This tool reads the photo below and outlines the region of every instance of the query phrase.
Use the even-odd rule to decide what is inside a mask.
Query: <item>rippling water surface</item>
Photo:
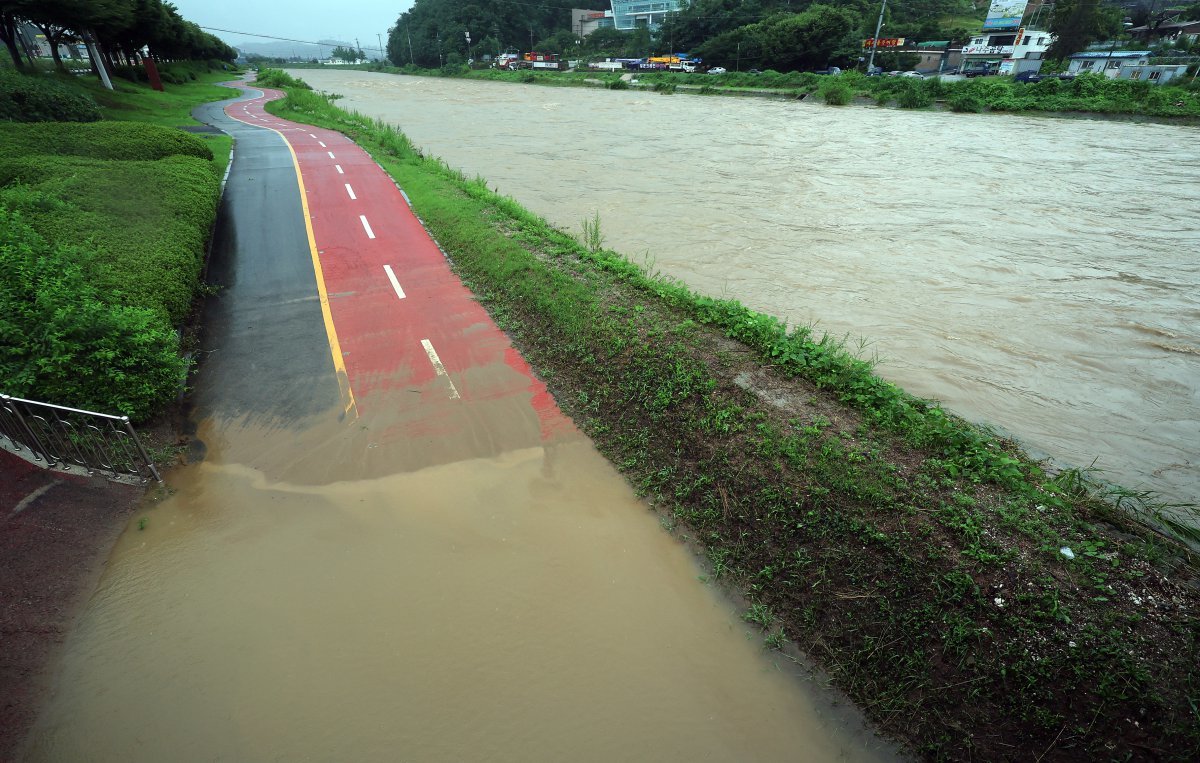
[[[578,230],[581,219],[599,210],[607,244],[709,294],[733,297],[758,310],[868,341],[883,374],[918,395],[935,398],[969,419],[990,422],[1062,464],[1099,467],[1114,481],[1183,501],[1200,501],[1200,154],[1196,128],[1111,121],[826,107],[819,104],[512,85],[346,72],[296,71],[316,87],[346,96],[339,104],[398,124],[415,143],[470,175],[477,174],[560,227]]]

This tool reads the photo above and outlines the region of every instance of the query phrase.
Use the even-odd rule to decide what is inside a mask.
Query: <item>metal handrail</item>
[[[0,394],[0,434],[7,438],[17,451],[27,450],[35,461],[43,462],[48,469],[57,466],[78,466],[90,473],[103,472],[115,477],[133,477],[145,484],[151,477],[161,483],[161,477],[137,435],[128,417],[111,415]]]

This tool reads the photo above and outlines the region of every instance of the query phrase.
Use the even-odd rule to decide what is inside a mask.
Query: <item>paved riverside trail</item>
[[[246,127],[234,128],[239,148],[248,137],[262,141],[263,127],[283,138],[301,177],[301,198],[316,285],[331,355],[324,371],[335,371],[344,412],[353,417],[383,406],[386,398],[390,439],[414,438],[431,463],[463,455],[437,452],[438,435],[470,429],[486,453],[531,445],[574,428],[523,359],[449,267],[445,257],[411,209],[403,192],[366,152],[340,133],[281,120],[266,112],[263,104],[283,96],[279,91],[261,90],[262,94],[224,106],[223,119],[211,121],[227,129],[229,118],[258,129],[259,136],[248,136]],[[487,409],[530,407],[535,415],[514,426],[510,409],[497,425],[488,421]],[[311,335],[301,341],[311,368],[301,373],[302,378],[315,373],[317,339]],[[275,197],[275,188],[286,183],[286,170],[279,170],[266,196],[287,202],[287,192]],[[295,342],[281,336],[273,345],[292,348]],[[483,372],[504,365],[510,373]],[[232,176],[231,191],[239,178]],[[230,200],[235,209],[241,199]]]

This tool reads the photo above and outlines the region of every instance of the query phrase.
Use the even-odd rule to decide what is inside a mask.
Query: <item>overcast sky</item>
[[[315,42],[322,39],[336,39],[351,42],[356,38],[368,55],[378,46],[377,34],[383,36],[385,46],[387,32],[401,13],[412,5],[412,0],[172,0],[183,18],[201,26]],[[228,43],[235,46],[244,42],[270,42],[265,39],[244,34],[234,34],[207,29]]]

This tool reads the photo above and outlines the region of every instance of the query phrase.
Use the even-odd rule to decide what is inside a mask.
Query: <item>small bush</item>
[[[614,79],[606,82],[604,86],[608,89],[617,90],[626,90],[630,88],[628,81],[621,79]]]
[[[14,157],[31,154],[70,155],[102,159],[129,160],[155,160],[174,155],[192,156],[211,161],[213,156],[210,148],[201,140],[194,136],[179,130],[150,124],[133,122],[98,122],[85,124],[73,123],[23,123],[0,124],[0,157]]]
[[[91,122],[101,120],[101,113],[95,101],[49,75],[23,75],[10,70],[0,69],[0,121],[31,122],[65,121],[70,122]]]
[[[923,83],[909,80],[899,92],[898,97],[898,104],[903,108],[926,108],[932,104],[933,99],[929,92],[923,87]]]
[[[952,110],[956,112],[979,113],[984,110],[984,102],[980,96],[973,92],[964,89],[953,92],[947,97],[947,102]]]
[[[294,77],[281,70],[268,68],[265,68],[258,71],[255,81],[256,83],[265,87],[286,88],[295,88],[311,90],[311,86],[306,83],[302,80]]]
[[[849,104],[853,97],[853,91],[850,85],[836,77],[828,77],[821,85],[819,92],[825,103],[829,105],[841,106]]]

